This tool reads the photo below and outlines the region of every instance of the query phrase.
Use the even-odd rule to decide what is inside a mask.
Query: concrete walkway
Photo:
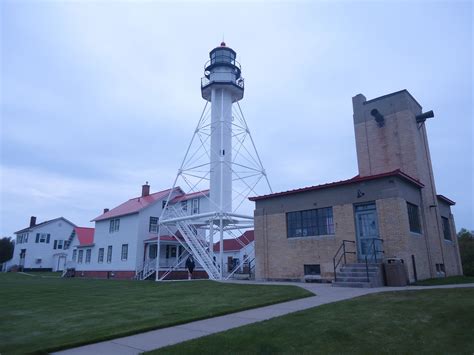
[[[353,288],[333,287],[329,284],[301,283],[272,283],[268,282],[263,284],[292,285],[301,287],[313,292],[315,296],[254,309],[248,310],[171,327],[97,343],[54,353],[59,354],[75,355],[84,354],[92,355],[127,354],[137,354],[167,346],[249,324],[288,314],[294,312],[330,303],[348,299],[368,294],[391,291],[418,290],[423,290],[437,288],[451,288],[470,287],[474,288],[474,284],[431,286],[388,287],[378,288]],[[250,283],[257,284],[256,282],[242,281],[232,281],[236,283]]]

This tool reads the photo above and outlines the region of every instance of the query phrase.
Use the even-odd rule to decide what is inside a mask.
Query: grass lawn
[[[411,285],[422,286],[444,285],[453,284],[474,283],[474,276],[450,276],[452,277],[437,278],[429,279],[421,281],[419,281]]]
[[[271,286],[219,283],[210,281],[174,282],[165,282],[161,283],[132,281],[75,279],[33,277],[14,273],[0,273],[0,354],[5,354],[55,350],[117,337],[242,310],[313,295],[311,293],[295,286]]]
[[[437,354],[474,354],[474,288],[471,289],[445,289],[381,293],[325,305],[274,319],[242,327],[157,350],[150,354],[240,354],[324,354],[328,353],[373,354],[387,353],[408,354],[426,353]]]

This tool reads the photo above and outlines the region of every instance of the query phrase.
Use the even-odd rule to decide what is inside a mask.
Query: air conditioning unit
[[[42,260],[41,258],[37,258],[35,261],[36,264],[41,264]]]

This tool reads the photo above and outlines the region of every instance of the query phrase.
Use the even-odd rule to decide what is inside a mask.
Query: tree
[[[467,276],[474,276],[474,237],[473,233],[464,228],[462,228],[457,235],[458,237],[459,246],[461,258],[464,274]]]
[[[0,264],[1,264],[9,260],[13,257],[14,247],[14,243],[10,237],[4,237],[0,239]]]

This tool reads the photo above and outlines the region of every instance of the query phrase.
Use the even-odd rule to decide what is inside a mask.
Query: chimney
[[[144,197],[149,195],[150,193],[150,186],[147,181],[144,186],[143,184],[142,187],[142,193],[141,197]]]
[[[30,227],[32,227],[36,225],[36,218],[35,216],[31,216],[30,219]]]
[[[109,212],[109,208],[104,208],[103,212],[104,214],[108,212]]]

